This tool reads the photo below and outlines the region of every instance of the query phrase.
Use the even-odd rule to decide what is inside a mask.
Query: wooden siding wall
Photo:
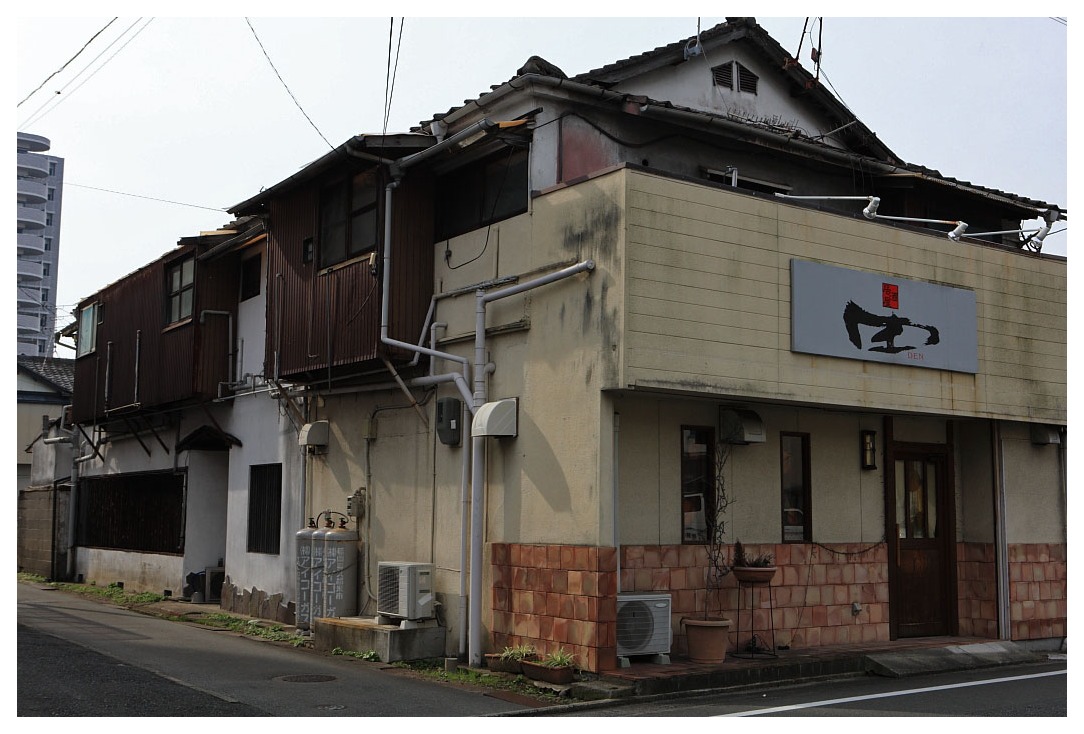
[[[1067,365],[1066,262],[914,233],[902,229],[640,173],[627,172],[626,334],[622,384],[737,395],[749,398],[785,399],[870,408],[1060,423],[1066,422]],[[977,294],[979,371],[976,375],[801,354],[790,352],[790,260],[796,258],[970,289]]]
[[[196,264],[192,320],[176,326],[165,327],[166,269],[178,260],[195,253],[195,245],[182,247],[81,303],[85,305],[97,300],[101,305],[95,352],[76,360],[73,417],[78,423],[104,418],[107,410],[130,405],[138,400],[142,410],[149,410],[183,400],[212,398],[216,395],[218,382],[228,379],[228,320],[223,317],[209,317],[205,329],[199,323],[199,311],[207,308],[236,311],[237,264],[230,261]],[[139,338],[138,393],[136,379],[137,333]],[[203,338],[209,342],[205,347],[198,342]],[[109,401],[106,405],[107,376]]]
[[[279,376],[296,379],[320,379],[331,366],[333,373],[376,359],[383,353],[379,345],[380,327],[382,252],[378,252],[378,272],[374,277],[365,259],[321,271],[315,262],[302,262],[304,241],[312,237],[318,261],[318,186],[314,185],[272,201],[268,253],[268,308],[265,374],[274,375],[276,349],[279,353]],[[432,245],[433,229],[432,181],[421,174],[409,178],[395,193],[392,231],[394,237],[389,335],[402,341],[417,342],[433,289]]]

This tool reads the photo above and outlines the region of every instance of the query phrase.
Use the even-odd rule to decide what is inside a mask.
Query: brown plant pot
[[[528,678],[539,681],[559,685],[567,685],[573,682],[576,670],[571,666],[553,667],[536,662],[524,660],[521,665],[523,674]]]
[[[521,674],[521,661],[518,659],[502,658],[501,654],[497,653],[484,654],[487,669],[496,672],[504,672],[516,674]]]
[[[733,567],[732,571],[739,582],[750,584],[766,584],[772,581],[777,571],[777,567],[772,566],[770,567]]]
[[[729,631],[733,620],[714,617],[701,618],[691,617],[684,617],[681,621],[686,633],[689,659],[694,662],[701,663],[720,663],[724,662],[729,643]]]

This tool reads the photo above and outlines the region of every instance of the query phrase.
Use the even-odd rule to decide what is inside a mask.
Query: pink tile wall
[[[885,544],[833,544],[831,549],[805,544],[746,545],[747,554],[773,552],[778,569],[771,588],[776,644],[794,648],[889,639],[887,551]],[[702,613],[706,600],[707,555],[705,546],[685,545],[677,546],[626,546],[622,547],[621,591],[670,591],[672,596],[672,621],[675,654],[688,652],[681,617]],[[745,644],[753,633],[770,642],[771,632],[767,587],[743,588],[739,621],[738,585],[732,574],[724,579],[721,597],[723,615],[734,620],[731,633],[731,648]],[[863,607],[858,615],[851,615],[851,604],[856,601]],[[712,610],[718,608],[713,599]]]
[[[958,543],[956,547],[957,573],[957,600],[960,635],[994,639],[998,638],[997,621],[997,574],[994,545],[990,543]]]
[[[1067,544],[1010,544],[1008,548],[1009,562],[1009,592],[1011,636],[1012,640],[1022,640],[1067,637]]]
[[[774,622],[775,643],[795,648],[889,640],[889,589],[886,545],[853,544],[832,545],[782,544],[747,545],[747,553],[773,552],[779,569],[771,587],[774,616],[770,617],[767,587],[742,588],[739,642],[739,589],[734,575],[726,576],[719,599],[723,615],[735,620],[731,634],[732,651],[754,634],[769,642]],[[581,668],[595,672],[616,668],[616,632],[617,554],[615,548],[560,545],[497,544],[492,545],[493,580],[491,629],[495,649],[529,642],[545,653],[562,647],[576,655]],[[1066,549],[1064,544],[1010,545],[1010,597],[1013,640],[1066,636]],[[622,546],[620,572],[620,591],[663,591],[671,593],[675,655],[688,652],[681,617],[701,613],[708,601],[706,587],[708,564],[706,547],[697,545]],[[957,544],[957,599],[961,635],[996,638],[996,571],[992,544],[964,543]],[[857,616],[851,613],[855,600],[862,606]]]
[[[543,654],[562,648],[575,655],[580,668],[594,672],[616,668],[616,613],[617,557],[615,548],[560,545],[535,545],[496,543],[491,546],[493,573],[491,633],[495,652],[509,646],[531,643]]]

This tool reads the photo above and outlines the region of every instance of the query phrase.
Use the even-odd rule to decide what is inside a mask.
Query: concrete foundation
[[[349,617],[345,618],[318,618],[313,620],[313,646],[319,652],[329,652],[337,648],[358,652],[374,651],[382,662],[391,662],[445,657],[446,629],[438,625],[435,620],[403,624],[382,624],[380,618]]]

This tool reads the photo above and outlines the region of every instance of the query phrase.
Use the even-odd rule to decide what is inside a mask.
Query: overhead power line
[[[63,96],[54,96],[41,105],[28,119],[20,123],[20,127],[28,126],[39,121],[61,104],[71,98],[80,88],[94,77],[134,40],[139,36],[154,19],[149,17],[144,24],[119,48],[100,65],[77,85],[71,92]],[[131,29],[143,19],[138,18],[93,59],[58,91],[57,95],[62,93],[85,73],[104,54],[126,36]]]
[[[388,50],[383,128],[383,132],[386,136],[389,120],[396,76],[404,22],[404,18],[400,17],[399,37],[395,52],[395,56],[394,69],[392,65],[392,39],[394,27],[394,17],[390,18]]]
[[[41,89],[51,79],[62,71],[84,51],[89,45],[118,18],[114,17],[90,38],[75,55],[74,55],[57,70],[51,74],[36,88],[16,105],[20,106]]]
[[[325,142],[330,149],[334,150],[334,146],[330,143],[300,104],[295,96],[283,79],[281,75],[270,58],[263,44],[247,16],[245,20],[267,61],[298,109],[299,109],[309,123]]]
[[[64,187],[68,186],[106,192],[129,197],[138,198],[181,206],[202,209],[219,212],[226,212],[226,209],[218,207],[211,207],[180,202],[153,197],[135,194],[74,183],[65,180]]]

